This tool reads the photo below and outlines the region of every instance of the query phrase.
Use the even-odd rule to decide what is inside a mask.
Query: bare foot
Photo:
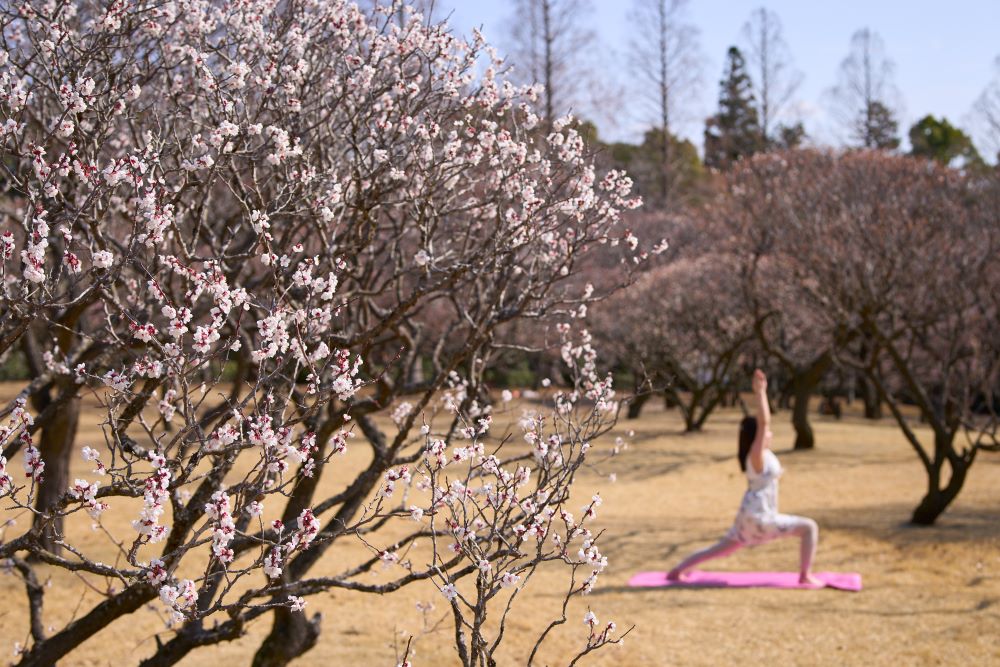
[[[825,587],[825,583],[817,578],[811,574],[805,574],[800,576],[799,584],[806,584],[818,587]]]
[[[667,581],[682,581],[687,578],[687,573],[674,570],[670,570],[667,575]]]

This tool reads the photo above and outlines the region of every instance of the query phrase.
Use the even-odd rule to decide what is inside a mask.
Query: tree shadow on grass
[[[692,448],[684,449],[657,450],[637,452],[631,450],[615,460],[615,471],[619,478],[627,479],[631,482],[644,481],[653,478],[677,473],[690,466],[724,462],[735,459],[735,456],[709,454]],[[628,454],[641,454],[631,456]]]
[[[908,522],[915,504],[901,503],[884,503],[878,505],[844,509],[827,507],[804,510],[804,514],[815,519],[823,530],[859,533],[868,538],[891,543],[903,549],[913,546],[937,544],[1000,543],[1000,503],[984,507],[957,507],[947,510],[933,526],[918,526]]]

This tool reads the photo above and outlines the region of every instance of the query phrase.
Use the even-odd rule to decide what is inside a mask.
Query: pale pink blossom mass
[[[0,351],[37,347],[44,378],[30,381],[0,416],[0,490],[6,503],[35,518],[5,533],[0,559],[46,551],[46,563],[104,583],[82,599],[72,621],[32,635],[18,654],[36,664],[72,662],[75,648],[119,619],[154,608],[169,627],[152,642],[147,631],[121,638],[156,661],[227,640],[259,641],[262,653],[279,646],[291,660],[313,648],[319,627],[302,612],[309,597],[340,588],[382,595],[407,585],[444,598],[458,627],[470,627],[486,604],[496,620],[517,614],[517,596],[539,566],[577,577],[568,597],[587,594],[607,565],[593,524],[600,498],[585,490],[572,498],[592,498],[576,520],[566,510],[577,473],[615,421],[620,401],[581,320],[601,290],[576,279],[579,265],[600,248],[628,270],[641,253],[641,241],[622,225],[622,213],[640,206],[627,174],[596,168],[573,118],[539,119],[535,90],[505,81],[503,62],[477,31],[466,40],[401,3],[378,3],[370,12],[342,0],[269,1],[147,0],[102,3],[25,0],[0,7],[6,50],[0,60],[0,136],[7,186],[0,251],[5,317],[0,326]],[[493,399],[483,377],[518,320],[546,325],[565,367],[559,383],[543,382],[553,406],[534,405],[519,421],[512,391]],[[42,447],[38,431],[81,405],[99,414],[100,430],[77,443],[74,419],[66,442],[79,472]],[[476,665],[492,661],[490,628],[478,623],[477,635],[454,640]],[[73,543],[78,515],[116,555],[113,564],[102,563],[91,543]],[[582,651],[620,640],[592,622]],[[51,386],[56,405],[36,412],[26,397]],[[262,615],[275,624],[264,640],[242,636]],[[19,456],[24,478],[8,468]],[[114,628],[138,633],[125,619]]]

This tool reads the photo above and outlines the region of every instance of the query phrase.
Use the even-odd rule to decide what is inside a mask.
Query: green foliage
[[[762,144],[762,132],[756,108],[751,79],[747,73],[744,57],[738,48],[731,46],[727,53],[727,62],[720,85],[719,111],[705,122],[705,165],[722,169],[740,158],[749,156],[765,148]]]
[[[604,145],[606,154],[617,167],[625,169],[636,183],[637,191],[650,203],[663,202],[669,198],[686,197],[697,185],[705,173],[695,144],[670,133],[668,146],[664,146],[664,132],[658,128],[652,128],[645,132],[642,144],[619,142]]]
[[[540,354],[532,352],[510,352],[498,363],[492,365],[485,370],[484,378],[488,385],[495,388],[536,387],[539,380],[539,368],[541,364]]]
[[[25,380],[31,377],[30,371],[25,357],[22,351],[17,349],[12,349],[0,359],[0,381]]]
[[[599,144],[598,129],[595,123],[591,121],[583,119],[575,119],[572,126],[581,136],[588,145],[594,145]]]
[[[900,141],[898,134],[898,122],[895,117],[895,113],[881,101],[873,101],[862,110],[863,116],[860,120],[859,127],[861,131],[860,138],[864,147],[873,149],[892,150],[898,148]]]
[[[951,165],[958,162],[958,166],[980,166],[984,164],[970,137],[960,129],[952,125],[946,118],[937,119],[928,114],[912,126],[909,131],[909,136],[912,147],[911,154],[935,160],[944,165]]]
[[[771,147],[781,149],[794,149],[802,147],[806,137],[806,133],[803,124],[800,122],[788,125],[782,124],[775,129],[774,136],[768,139]]]

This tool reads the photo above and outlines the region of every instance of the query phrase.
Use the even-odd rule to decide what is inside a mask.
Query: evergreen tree
[[[910,154],[935,160],[945,165],[950,165],[957,160],[962,167],[982,165],[983,161],[968,135],[960,129],[954,126],[943,117],[939,120],[928,114],[910,128],[909,135],[912,148]]]
[[[876,100],[869,103],[862,111],[862,117],[859,121],[860,134],[859,138],[865,148],[892,150],[898,148],[900,141],[898,134],[898,123],[892,110],[881,102]]]
[[[806,139],[806,133],[803,125],[800,121],[793,124],[781,124],[777,126],[774,136],[770,141],[769,146],[781,149],[793,149],[800,148]]]
[[[751,80],[746,71],[745,60],[737,47],[729,47],[723,78],[720,83],[719,111],[705,122],[705,165],[721,169],[742,157],[748,156],[763,149],[761,132]]]
[[[664,134],[660,128],[651,128],[645,132],[641,145],[619,142],[604,146],[616,167],[625,169],[634,180],[645,201],[656,207],[666,204],[668,193],[673,203],[683,202],[694,192],[703,173],[702,164],[694,144],[673,134],[669,135],[669,154],[671,162],[667,165],[670,176],[669,193],[664,191],[662,176],[664,172],[663,152]]]

